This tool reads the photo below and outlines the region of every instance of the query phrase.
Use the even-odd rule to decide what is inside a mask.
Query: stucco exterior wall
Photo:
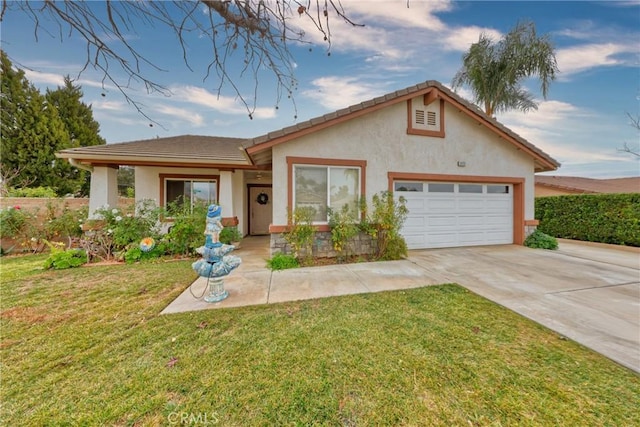
[[[366,171],[366,190],[368,199],[374,194],[388,189],[387,172],[509,177],[525,178],[525,219],[534,218],[534,164],[532,158],[485,127],[480,125],[463,113],[446,103],[445,108],[445,138],[411,135],[407,134],[407,104],[402,102],[383,109],[273,147],[273,169],[274,225],[285,225],[287,221],[287,156],[312,157],[331,159],[365,160],[367,164]],[[465,167],[458,167],[459,160],[466,163]]]
[[[186,168],[170,168],[143,166],[137,166],[135,169],[135,189],[136,201],[145,200],[152,200],[159,205],[161,192],[160,185],[160,174],[164,174],[185,175],[190,177],[194,177],[206,175],[220,175],[220,181],[224,180],[222,174],[218,169]],[[219,203],[222,200],[227,206],[223,206],[223,216],[235,216],[234,211],[235,202],[230,202],[231,196],[227,195],[224,197],[218,194]],[[231,188],[235,195],[235,188],[237,188],[234,177],[238,173],[224,172],[231,180],[228,186],[219,181],[218,186],[220,194],[225,189]]]

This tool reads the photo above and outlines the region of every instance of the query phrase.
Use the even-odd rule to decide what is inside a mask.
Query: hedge
[[[571,195],[544,197],[536,198],[535,205],[535,218],[540,221],[538,229],[545,233],[555,237],[640,247],[640,192],[631,194],[605,194]]]

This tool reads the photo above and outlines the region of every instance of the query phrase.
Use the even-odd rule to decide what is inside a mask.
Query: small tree
[[[331,229],[331,236],[334,250],[337,252],[339,262],[343,257],[343,251],[344,253],[344,258],[349,257],[353,239],[358,233],[360,231],[357,220],[357,213],[350,209],[348,204],[344,204],[340,210],[336,211],[329,209],[328,213],[329,217],[329,225]]]
[[[364,219],[361,226],[368,234],[377,239],[377,258],[385,260],[399,259],[407,255],[407,248],[406,243],[400,232],[408,213],[406,206],[406,199],[401,196],[395,200],[393,193],[388,191],[384,191],[379,194],[375,194],[372,198],[372,202],[373,208],[370,212],[364,199],[362,202],[362,208]]]
[[[537,76],[540,80],[542,96],[546,99],[550,82],[555,79],[558,69],[553,45],[548,36],[537,36],[533,22],[523,22],[517,24],[503,39],[495,42],[484,33],[480,35],[478,42],[473,44],[463,58],[463,65],[454,77],[452,84],[454,90],[466,85],[472,90],[476,103],[483,105],[486,114],[492,117],[495,113],[516,109],[526,112],[531,109],[537,109],[537,104],[530,93],[522,87],[522,81],[527,78]]]
[[[313,256],[313,246],[315,239],[316,229],[312,222],[316,212],[314,208],[310,207],[297,207],[294,211],[289,213],[288,217],[289,228],[287,232],[283,233],[283,238],[291,247],[293,255],[301,264],[309,264]]]

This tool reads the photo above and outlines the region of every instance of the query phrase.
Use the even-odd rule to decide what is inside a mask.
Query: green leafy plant
[[[543,232],[555,237],[621,245],[640,246],[640,192],[630,194],[594,194],[557,196],[536,198],[535,207],[535,216],[540,222],[538,229]]]
[[[558,248],[558,244],[557,239],[539,230],[536,230],[526,238],[523,244],[528,247],[533,248],[545,249],[554,250]]]
[[[157,244],[150,250],[145,252],[141,249],[139,244],[137,245],[132,244],[130,248],[125,252],[124,257],[125,262],[129,264],[137,262],[154,260],[159,258],[166,254],[167,249],[167,244],[162,242]]]
[[[22,231],[23,230],[28,219],[28,215],[18,206],[10,207],[0,210],[0,238],[16,238],[20,236]]]
[[[45,260],[44,267],[46,269],[51,269],[60,270],[78,267],[88,262],[88,258],[86,252],[81,249],[64,249],[64,243],[58,242],[50,242],[44,239],[44,242],[50,249],[49,257]]]
[[[219,241],[225,244],[230,244],[233,242],[238,242],[242,239],[242,235],[236,226],[230,226],[223,228],[219,235]]]
[[[70,209],[67,203],[63,204],[61,209],[51,201],[47,203],[45,222],[44,228],[47,240],[58,239],[66,239],[68,249],[72,246],[73,240],[78,239],[82,236],[82,230],[81,226],[83,219],[87,217],[88,208],[84,207],[79,209]]]
[[[295,268],[299,267],[299,262],[293,255],[278,253],[271,258],[267,260],[267,268],[273,271]]]
[[[408,212],[406,205],[406,200],[401,196],[396,200],[391,192],[385,191],[372,196],[372,209],[370,212],[365,199],[361,200],[361,209],[363,213],[363,219],[360,226],[362,230],[370,235],[377,240],[377,249],[376,258],[384,260],[392,260],[399,259],[407,256],[407,248],[404,239],[400,233],[400,230],[406,219]]]
[[[35,253],[39,252],[44,248],[40,241],[45,237],[41,222],[37,217],[38,210],[31,210],[23,209],[18,205],[0,210],[0,238],[3,242],[4,247],[8,244],[4,242],[10,241],[10,247],[4,249],[4,252],[11,252],[17,246],[22,250]]]
[[[153,201],[146,200],[138,202],[135,206],[127,209],[109,208],[96,209],[95,216],[99,219],[87,221],[89,229],[85,235],[83,244],[89,254],[90,258],[98,257],[104,259],[112,259],[118,252],[123,256],[125,251],[129,249],[132,244],[138,244],[143,237],[159,237],[160,233],[158,226],[161,211],[155,205]]]
[[[315,238],[316,229],[312,222],[315,215],[315,209],[311,207],[300,207],[289,213],[289,227],[287,232],[283,233],[283,237],[287,243],[291,246],[293,256],[302,264],[309,264],[313,256],[313,246]]]
[[[195,254],[195,250],[204,244],[204,237],[203,233],[205,226],[205,222],[207,210],[207,205],[203,203],[194,204],[193,209],[188,203],[170,203],[165,215],[169,216],[168,212],[171,212],[171,218],[172,224],[164,240],[167,244],[167,249],[170,253],[189,256]]]
[[[349,256],[353,238],[358,235],[360,229],[358,223],[358,213],[351,209],[347,203],[338,211],[328,209],[329,221],[329,225],[331,229],[331,237],[334,249],[338,255],[338,262]]]
[[[21,197],[44,198],[53,198],[57,197],[56,191],[52,187],[48,187],[38,186],[40,187],[27,188],[29,187],[19,188],[11,188],[8,193],[8,197]]]

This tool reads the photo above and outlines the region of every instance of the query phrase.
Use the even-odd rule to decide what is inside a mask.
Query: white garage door
[[[395,181],[394,186],[395,196],[403,196],[407,201],[406,205],[409,211],[406,221],[401,231],[410,249],[469,246],[513,243],[513,186],[505,184],[492,184]]]

